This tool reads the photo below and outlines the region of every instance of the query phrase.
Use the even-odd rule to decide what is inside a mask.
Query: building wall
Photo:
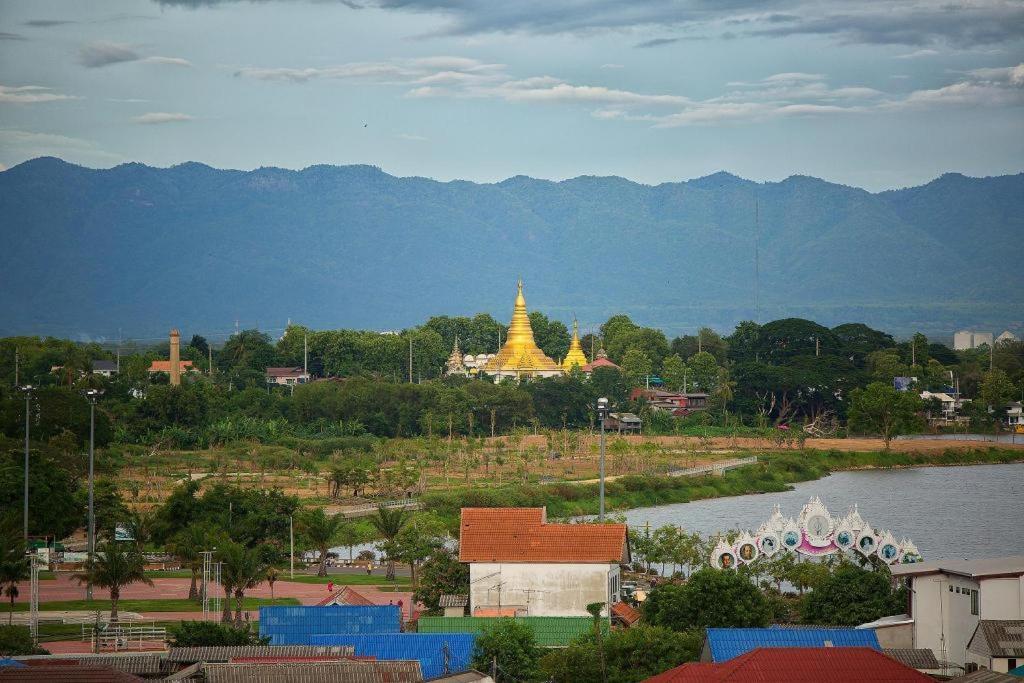
[[[1007,658],[986,657],[969,651],[967,654],[967,661],[976,664],[978,668],[986,669],[1001,673],[1008,673],[1012,668],[1008,665],[1012,662]],[[1015,659],[1015,666],[1019,666],[1022,663],[1024,663],[1024,659]]]
[[[914,646],[914,623],[906,623],[889,626],[877,627],[874,629],[880,645],[884,649],[912,649]]]
[[[971,615],[971,597],[963,593],[963,589],[980,591],[981,586],[978,582],[963,577],[940,574],[913,577],[913,589],[914,647],[932,649],[938,659],[953,662],[962,666],[966,661],[966,646],[977,625],[980,615]],[[956,593],[955,588],[960,588],[962,592]]]
[[[981,618],[991,620],[1011,620],[1024,619],[1024,576],[1020,577],[994,578],[983,580],[980,595],[980,604]]]
[[[470,563],[470,613],[479,608],[518,608],[530,616],[587,616],[586,605],[595,602],[609,603],[609,582],[614,577],[615,585],[620,585],[619,565],[613,564],[528,563]]]

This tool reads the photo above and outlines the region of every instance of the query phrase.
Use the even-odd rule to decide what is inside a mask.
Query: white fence
[[[694,476],[704,474],[712,474],[719,475],[729,470],[748,465],[755,464],[758,460],[757,456],[750,456],[750,457],[721,461],[702,466],[684,469],[668,471],[666,475],[676,477],[685,476]]]

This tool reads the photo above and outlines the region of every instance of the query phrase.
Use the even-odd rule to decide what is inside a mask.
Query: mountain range
[[[38,158],[0,172],[0,334],[46,334],[75,338],[158,338],[173,326],[215,338],[239,326],[276,330],[290,320],[318,328],[396,329],[421,323],[431,316],[490,312],[503,321],[510,316],[517,278],[523,277],[529,308],[591,329],[618,312],[675,335],[708,325],[726,332],[739,320],[804,316],[828,325],[860,321],[903,336],[918,329],[943,341],[957,328],[1024,330],[1024,174],[975,179],[950,172],[923,186],[874,193],[801,175],[762,184],[722,172],[690,181],[643,185],[618,177],[580,177],[558,182],[518,176],[492,184],[392,176],[373,166],[313,166],[299,171],[274,168],[223,170],[192,162],[162,169],[133,162],[108,169],[89,169],[54,158]]]

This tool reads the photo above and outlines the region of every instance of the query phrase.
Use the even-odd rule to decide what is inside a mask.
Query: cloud
[[[0,85],[0,103],[31,104],[64,100],[73,99],[78,99],[72,96],[55,93],[49,88],[41,86],[26,86],[12,87]]]
[[[172,123],[185,122],[194,120],[193,116],[182,113],[149,112],[132,118],[132,123],[153,125]]]
[[[641,42],[633,46],[636,48],[649,48],[658,47],[678,42],[681,38],[657,38]]]
[[[344,80],[380,84],[420,84],[427,88],[442,85],[465,85],[495,81],[505,66],[462,57],[442,56],[380,62],[353,62],[324,67],[308,68],[276,67],[247,67],[236,70],[235,76],[255,80],[306,83],[313,80]]]
[[[939,50],[929,49],[919,49],[912,52],[894,56],[898,59],[914,59],[935,56],[940,54]]]
[[[39,28],[45,28],[78,23],[72,20],[50,19],[38,19],[36,20],[31,20],[24,22],[24,25]]]
[[[624,68],[624,64],[611,63],[607,63],[600,66],[601,69],[620,69]]]
[[[404,133],[400,133],[397,137],[404,140],[418,142],[425,142],[429,140],[428,138],[423,136]]]
[[[179,66],[192,66],[191,62],[183,58],[159,56],[146,56],[140,53],[134,46],[126,44],[99,41],[83,45],[79,52],[79,63],[89,68],[98,68],[120,63],[139,61],[145,63]]]
[[[9,129],[0,129],[0,148],[4,149],[9,159],[13,158],[28,159],[43,156],[55,156],[70,160],[76,160],[81,163],[101,163],[118,162],[124,160],[121,156],[104,151],[94,142],[87,140],[55,134]]]
[[[19,34],[7,32],[0,32],[0,40],[8,40],[15,41],[26,40],[26,38]]]

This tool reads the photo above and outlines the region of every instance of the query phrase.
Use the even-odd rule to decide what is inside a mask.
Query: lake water
[[[819,496],[834,516],[843,516],[850,505],[858,504],[861,516],[875,529],[890,529],[898,540],[905,536],[915,543],[925,560],[961,558],[973,559],[1024,554],[1024,463],[1015,464],[938,467],[840,472],[816,481],[797,484],[792,491],[716,499],[630,510],[624,514],[630,526],[642,526],[649,521],[651,528],[671,523],[705,535],[732,528],[755,530],[770,516],[774,504],[779,504],[785,517],[795,517],[812,496]]]

